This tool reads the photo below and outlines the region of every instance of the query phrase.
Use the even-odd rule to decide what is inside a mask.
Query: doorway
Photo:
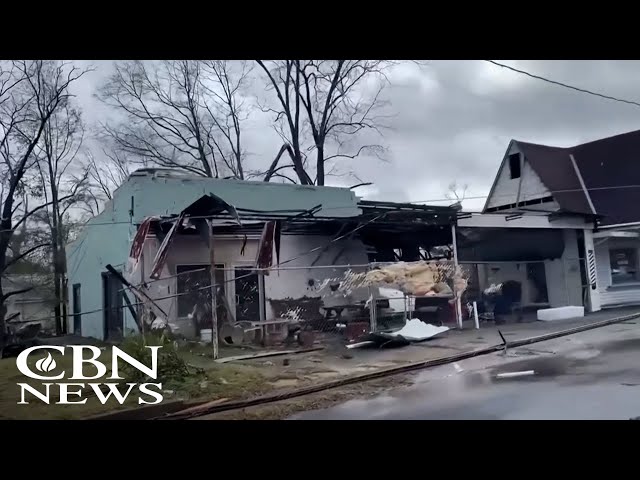
[[[104,339],[116,341],[122,340],[124,327],[123,316],[123,302],[124,294],[122,284],[119,279],[110,272],[102,272],[103,294],[103,309]]]
[[[73,331],[74,335],[80,336],[81,334],[81,284],[77,283],[72,286],[73,310]]]
[[[544,263],[540,262],[527,263],[527,277],[535,287],[536,293],[535,297],[532,296],[529,300],[536,304],[545,304],[549,302],[547,285],[546,280],[546,272]]]

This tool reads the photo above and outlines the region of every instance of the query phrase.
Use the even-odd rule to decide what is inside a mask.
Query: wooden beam
[[[210,271],[211,304],[212,338],[213,356],[214,360],[218,358],[219,354],[218,335],[217,303],[217,292],[215,274],[215,266],[214,243],[213,232],[213,222],[209,220],[208,225],[209,239]]]

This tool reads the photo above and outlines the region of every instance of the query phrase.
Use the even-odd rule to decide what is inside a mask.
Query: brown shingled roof
[[[526,159],[545,185],[552,193],[563,211],[588,214],[592,212],[570,158],[572,153],[597,214],[602,216],[601,225],[612,225],[636,222],[640,222],[640,187],[632,187],[640,184],[640,130],[638,130],[566,148],[539,145],[516,141]]]

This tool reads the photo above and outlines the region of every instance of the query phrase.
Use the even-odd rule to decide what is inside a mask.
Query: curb
[[[389,376],[442,365],[459,361],[504,350],[562,337],[626,321],[640,317],[640,312],[592,323],[559,331],[518,340],[507,342],[499,331],[499,335],[503,338],[503,343],[432,360],[421,361],[397,367],[393,367],[350,377],[331,381],[316,385],[301,388],[282,393],[269,394],[251,399],[226,402],[190,412],[181,411],[150,419],[154,420],[184,420],[221,412],[266,404],[320,392],[331,389]]]

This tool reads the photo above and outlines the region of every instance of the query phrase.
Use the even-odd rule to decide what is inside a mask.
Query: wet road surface
[[[425,371],[417,376],[415,384],[369,399],[353,400],[329,409],[305,412],[290,418],[315,420],[330,419],[392,419],[396,420],[429,419],[627,419],[640,416],[640,326],[633,324],[611,326],[514,350],[507,355],[497,354],[471,359]],[[533,369],[534,375],[507,378],[499,377],[501,373],[528,371]]]

